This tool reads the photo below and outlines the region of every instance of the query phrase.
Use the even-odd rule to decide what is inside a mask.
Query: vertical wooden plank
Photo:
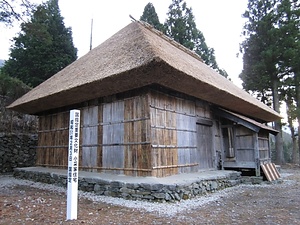
[[[44,146],[43,139],[43,132],[42,132],[44,129],[43,125],[44,123],[44,116],[39,116],[39,125],[38,130],[39,128],[38,141],[37,151],[36,154],[37,154],[36,159],[36,164],[41,164],[43,163],[42,159],[44,159],[43,155],[42,148],[39,148],[39,146]]]
[[[178,114],[176,115],[177,119],[176,123],[177,125],[177,137],[178,155],[180,155],[180,158],[178,160],[178,164],[182,165],[194,163],[198,163],[199,161],[199,156],[197,155],[197,151],[194,151],[194,149],[189,147],[197,146],[195,134],[192,131],[196,132],[196,119],[197,118],[182,114]],[[192,172],[193,168],[189,167],[185,167],[180,169],[182,173],[183,172],[185,173]]]
[[[199,154],[200,157],[199,166],[200,169],[206,169],[213,168],[213,151],[211,147],[212,145],[212,129],[210,126],[206,126],[201,124],[197,124],[197,147]]]
[[[68,146],[68,140],[69,132],[67,128],[69,127],[69,112],[62,112],[60,115],[62,123],[62,128],[66,128],[62,131],[62,140],[61,145],[64,146]],[[63,151],[64,165],[67,166],[68,164],[68,147],[64,148]],[[80,143],[82,143],[81,141]]]
[[[97,155],[97,167],[103,167],[102,160],[103,160],[102,153],[103,155],[103,150],[102,146],[103,142],[103,124],[102,126],[103,120],[103,107],[101,103],[98,107],[98,135],[97,142],[98,140]],[[101,169],[100,171],[102,171]]]
[[[81,164],[79,164],[83,167],[90,167],[90,148],[88,147],[84,147],[84,145],[89,145],[90,138],[89,135],[89,127],[87,127],[90,123],[90,119],[89,108],[87,107],[81,110],[82,113],[81,114],[82,121],[81,123],[83,127],[82,130],[82,143],[81,160]],[[90,171],[89,169],[83,168],[83,170]]]
[[[148,120],[149,114],[147,98],[144,96],[137,96],[133,98],[125,99],[124,104],[124,120],[132,122],[125,122],[124,126],[125,134],[124,132],[125,154],[125,167],[135,169],[131,171],[125,171],[125,175],[141,176],[144,172],[138,171],[140,169],[146,169],[150,167],[149,160],[149,155],[150,153],[145,145],[146,144],[138,144],[141,143],[149,142],[149,131]]]
[[[254,133],[253,136],[253,141],[254,151],[255,161],[254,161],[256,164],[256,176],[260,176],[260,162],[259,157],[260,159],[259,152],[258,137],[258,133]]]
[[[81,164],[83,167],[87,167],[91,168],[93,167],[97,167],[97,163],[98,135],[98,106],[90,106],[92,107],[87,107],[82,110],[83,112],[83,116],[82,114],[83,119],[82,140],[82,160]],[[93,172],[97,171],[94,169],[88,169],[88,171],[92,171]]]
[[[239,162],[243,161],[244,162],[255,162],[255,157],[256,159],[255,153],[255,149],[253,138],[254,132],[242,126],[236,126],[234,127],[235,137],[235,141],[236,157],[236,161]]]
[[[152,91],[150,100],[152,107],[150,111],[151,113],[150,119],[151,123],[151,141],[154,146],[173,146],[175,147],[157,148],[153,148],[152,158],[154,167],[174,165],[183,165],[187,164],[198,163],[200,159],[199,153],[195,147],[197,146],[196,121],[196,115],[200,114],[205,118],[210,118],[211,114],[208,105],[200,101],[198,105],[196,101],[172,96],[155,91]],[[158,176],[164,176],[167,174],[174,174],[180,172],[188,172],[197,171],[197,167],[190,167],[186,167],[161,169],[156,172],[152,172]],[[212,144],[213,140],[211,129],[208,135],[210,144],[209,147],[204,149],[207,150],[206,155],[209,155],[210,161],[206,163],[212,166],[216,165],[212,159],[216,158],[214,148]]]
[[[40,116],[39,121],[39,131],[38,144],[37,153],[37,164],[46,164],[50,166],[60,167],[66,166],[67,160],[66,151],[67,148],[67,138],[65,138],[65,134],[69,131],[65,129],[69,126],[65,124],[64,117],[64,113],[58,113],[50,115]],[[66,147],[58,147],[60,146],[66,146]]]
[[[216,121],[216,132],[218,133],[216,137],[217,141],[216,142],[216,147],[215,149],[218,155],[217,156],[218,164],[217,168],[223,170],[224,168],[223,163],[225,159],[225,150],[223,140],[223,134],[221,125],[221,121],[217,120],[219,121]]]
[[[106,103],[103,106],[103,124],[104,122],[103,129],[103,150],[102,161],[103,167],[112,168],[124,168],[124,122],[123,124],[124,118],[124,101],[116,101],[118,102]],[[124,173],[119,170],[114,173]]]

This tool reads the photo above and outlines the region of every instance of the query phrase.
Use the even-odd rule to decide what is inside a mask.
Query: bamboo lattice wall
[[[152,176],[161,177],[181,173],[195,172],[201,169],[216,167],[213,161],[215,154],[213,142],[213,133],[219,133],[214,127],[202,126],[199,131],[198,118],[212,119],[209,105],[202,101],[183,96],[176,96],[155,90],[150,90],[137,95],[129,96],[108,97],[81,108],[80,148],[80,156],[79,166],[82,171],[101,172],[139,176]],[[37,155],[37,165],[63,168],[67,167],[69,111],[55,114],[40,116],[39,141]],[[219,135],[214,135],[216,140],[220,139]],[[199,136],[198,132],[206,133]]]
[[[105,172],[138,176],[151,176],[151,160],[150,133],[150,119],[147,95],[142,95],[115,101],[81,108],[80,154],[79,166],[81,170],[96,172]],[[37,151],[37,165],[62,168],[66,168],[68,163],[67,159],[68,149],[68,134],[69,112],[63,112],[39,117],[39,139]]]
[[[175,96],[156,91],[151,91],[150,104],[152,154],[153,176],[162,177],[172,175],[179,173],[187,173],[199,171],[199,169],[207,169],[213,167],[213,165],[208,165],[206,160],[213,160],[215,153],[212,143],[212,130],[205,130],[207,136],[211,135],[209,139],[205,138],[200,140],[200,145],[198,139],[200,136],[197,130],[197,119],[201,117],[211,121],[212,117],[208,104],[198,100]],[[205,150],[201,147],[205,145],[209,147]],[[203,150],[207,152],[203,158]]]
[[[67,167],[68,161],[67,162],[68,150],[68,139],[69,135],[68,131],[69,121],[69,113],[52,114],[51,115],[41,116],[39,119],[38,145],[37,148],[37,160],[36,164],[39,165],[44,166]]]

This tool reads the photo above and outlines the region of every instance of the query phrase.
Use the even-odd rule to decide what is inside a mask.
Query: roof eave
[[[174,68],[157,57],[147,64],[137,68],[107,77],[92,83],[86,84],[41,98],[19,104],[17,101],[11,104],[8,108],[21,112],[31,114],[37,114],[43,111],[75,104],[105,96],[123,92],[152,84],[158,84],[174,90],[206,101],[230,110],[267,122],[274,121],[282,118],[281,116],[271,109],[267,111],[261,108],[220,89],[197,79]]]

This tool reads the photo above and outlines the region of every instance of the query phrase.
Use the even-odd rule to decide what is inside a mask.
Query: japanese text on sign
[[[78,187],[78,180],[79,152],[79,144],[80,122],[80,111],[78,110],[71,110],[70,113],[69,137],[68,154],[68,163],[67,178],[68,182],[67,199],[67,220],[70,220],[77,219]]]

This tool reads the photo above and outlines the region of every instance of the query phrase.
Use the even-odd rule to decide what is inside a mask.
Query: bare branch
[[[11,26],[14,20],[25,22],[24,17],[30,15],[31,11],[34,9],[35,5],[30,3],[30,1],[28,0],[15,1],[11,0],[12,1],[6,0],[0,0],[0,22],[1,22],[8,26]],[[18,7],[15,4],[14,6],[13,2],[18,4]],[[17,11],[18,8],[19,8],[20,8],[20,12]]]

